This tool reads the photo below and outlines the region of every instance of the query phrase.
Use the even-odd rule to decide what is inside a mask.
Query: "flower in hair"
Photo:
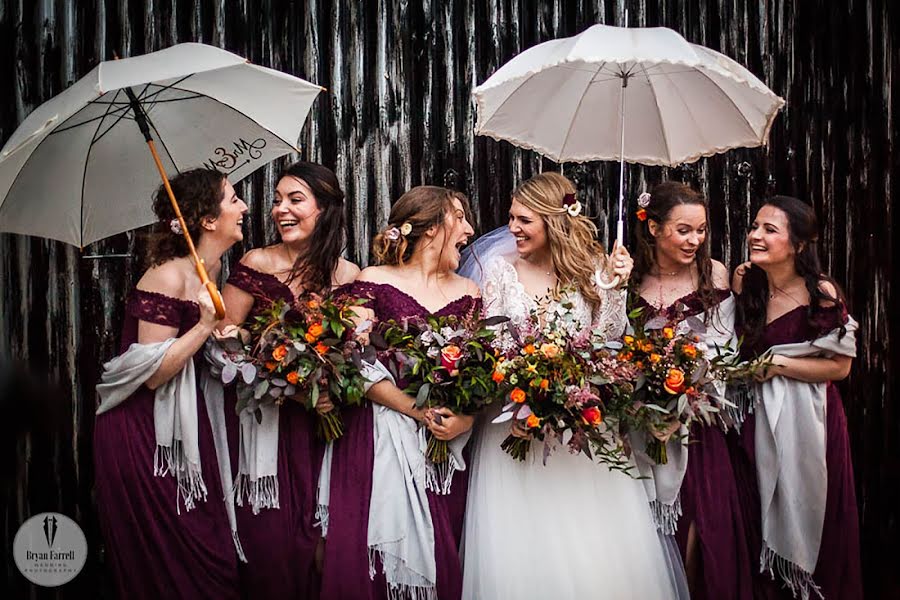
[[[637,219],[640,221],[646,221],[648,217],[647,211],[643,208],[639,208],[636,212]]]
[[[411,223],[407,222],[404,222],[401,226],[399,230],[400,232],[403,236],[407,236],[411,233],[413,228]]]
[[[576,217],[580,215],[583,207],[581,203],[576,199],[575,194],[568,193],[563,196],[563,206],[570,217]]]
[[[170,220],[168,224],[171,231],[175,234],[182,235],[184,232],[179,221],[177,217]]]
[[[385,237],[390,240],[394,241],[398,240],[401,236],[401,231],[396,227],[391,227],[385,231]]]
[[[640,208],[646,208],[649,206],[651,199],[651,194],[647,192],[642,192],[644,193],[640,194],[637,200],[637,203]]]

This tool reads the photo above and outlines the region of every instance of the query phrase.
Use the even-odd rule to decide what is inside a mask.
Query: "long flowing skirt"
[[[328,535],[326,541],[320,600],[384,600],[388,598],[386,582],[380,571],[370,579],[367,540],[367,535],[374,455],[373,412],[371,405],[343,410],[345,433],[334,445],[331,479]],[[438,495],[428,492],[429,507],[434,527],[437,576],[436,588],[439,600],[458,600],[461,596],[462,574],[459,556],[459,545],[465,508],[468,471],[455,473],[450,495]]]
[[[828,383],[826,406],[826,460],[828,485],[822,542],[813,579],[819,586],[826,600],[852,600],[862,598],[862,580],[860,558],[859,525],[846,417],[838,390],[834,385]],[[740,435],[730,434],[728,441],[746,527],[748,551],[754,568],[754,598],[785,599],[791,598],[791,593],[775,575],[775,579],[768,573],[759,573],[759,559],[762,541],[761,511],[756,469],[754,436],[756,424],[754,415],[750,415],[744,424]]]
[[[535,441],[525,462],[515,461],[499,447],[509,431],[508,425],[490,424],[491,413],[480,418],[474,435],[463,547],[463,598],[470,600],[539,600],[549,598],[631,598],[668,600],[673,597],[672,579],[641,482],[560,448],[551,455],[546,466],[542,464],[542,443]]]
[[[118,596],[122,598],[155,600],[160,598],[219,599],[239,598],[237,557],[223,500],[224,495],[217,467],[216,454],[204,399],[198,388],[199,444],[202,472],[208,495],[206,501],[198,501],[194,510],[186,511],[183,505],[176,508],[177,481],[170,475],[154,477],[154,455],[156,446],[153,413],[153,392],[143,387],[124,403],[97,418],[94,435],[94,461],[96,473],[96,497],[101,528],[106,544],[106,558],[112,571]]]

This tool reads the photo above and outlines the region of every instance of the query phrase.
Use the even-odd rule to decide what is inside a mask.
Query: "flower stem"
[[[509,454],[515,459],[523,462],[530,449],[531,440],[525,438],[521,438],[510,435],[501,443],[501,448]]]
[[[334,409],[327,413],[319,414],[317,425],[317,430],[319,437],[327,442],[333,441],[339,438],[343,435],[343,421],[338,411]]]
[[[437,440],[429,431],[426,455],[429,460],[437,465],[445,462],[448,460],[449,452],[448,442],[443,440]]]
[[[657,464],[667,464],[667,452],[665,443],[657,439],[653,438],[647,442],[646,448],[646,452],[649,458]]]

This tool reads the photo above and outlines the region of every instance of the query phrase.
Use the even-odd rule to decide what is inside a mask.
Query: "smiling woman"
[[[280,300],[291,305],[304,292],[328,293],[333,287],[350,282],[360,270],[355,265],[341,258],[344,238],[344,195],[332,171],[321,165],[299,161],[289,166],[279,177],[271,207],[271,216],[281,237],[280,243],[247,252],[235,267],[222,293],[229,313],[221,326],[243,325]],[[315,431],[316,419],[298,402],[288,401],[278,407],[278,458],[270,489],[278,490],[265,501],[262,493],[244,494],[237,509],[237,519],[248,564],[242,573],[241,586],[245,595],[273,598],[314,597],[318,577],[314,561],[321,536],[316,525],[316,485],[325,446],[317,442]],[[226,410],[231,446],[237,455],[239,424],[233,410]],[[258,489],[266,478],[256,473],[238,473],[238,480],[249,478],[250,486],[241,486],[242,490]],[[319,412],[328,412],[333,406],[324,393],[315,406]],[[234,406],[236,400],[234,388],[227,388],[226,406]]]

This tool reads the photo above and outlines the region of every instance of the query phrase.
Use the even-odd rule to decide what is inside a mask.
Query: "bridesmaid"
[[[280,175],[270,213],[281,238],[280,243],[247,252],[233,270],[223,291],[229,312],[223,324],[241,325],[257,316],[279,299],[291,303],[303,292],[328,293],[334,286],[351,282],[359,272],[359,267],[340,257],[343,248],[345,226],[344,195],[334,173],[323,165],[297,161]],[[320,535],[315,525],[316,487],[324,446],[316,438],[314,417],[300,403],[287,401],[278,410],[278,454],[277,459],[278,507],[254,507],[245,497],[236,509],[241,542],[248,562],[240,565],[242,590],[245,598],[312,598],[316,593],[318,575],[314,571],[314,558]],[[233,410],[228,410],[230,439],[235,468],[238,447],[237,423]],[[319,411],[330,411],[331,403],[323,396],[316,405]],[[230,408],[236,400],[231,387],[226,403]]]
[[[727,267],[710,257],[707,200],[688,186],[677,182],[664,182],[654,187],[651,194],[642,194],[639,201],[635,263],[631,285],[637,307],[643,308],[641,319],[663,316],[675,324],[691,316],[703,319],[707,329],[701,340],[711,352],[734,339],[734,301],[730,293]],[[694,600],[727,598],[749,600],[752,596],[750,559],[744,543],[745,534],[736,485],[723,430],[714,426],[694,426],[690,432],[690,445],[681,450],[687,454],[687,464],[679,488],[663,489],[659,481],[673,481],[671,477],[657,479],[653,505],[661,533],[675,535],[688,579],[690,595]],[[677,467],[671,462],[653,469],[671,471]]]
[[[416,401],[388,380],[373,385],[367,394],[373,405],[344,411],[345,435],[335,445],[330,486],[330,525],[325,549],[322,600],[372,600],[407,597],[460,600],[462,578],[459,549],[466,493],[467,472],[456,472],[448,496],[426,491],[420,478],[405,483],[402,470],[396,486],[380,494],[381,475],[392,457],[373,450],[384,442],[400,444],[412,434],[414,447],[417,424],[427,426],[438,439],[452,439],[470,430],[474,419],[436,408],[442,419],[414,406]],[[365,268],[347,292],[363,300],[366,316],[380,320],[466,314],[480,309],[480,292],[474,282],[453,273],[459,264],[460,249],[474,232],[467,219],[468,203],[462,194],[440,187],[420,186],[405,193],[392,207],[388,227],[374,238],[374,254],[380,266]],[[395,522],[410,523],[399,541],[386,533]],[[376,434],[385,424],[393,423],[388,438]],[[424,524],[430,515],[432,529]]]
[[[178,482],[172,472],[180,468],[175,456],[166,475],[167,452],[177,456],[182,444],[162,438],[154,419],[155,394],[167,390],[187,372],[204,365],[201,348],[218,322],[208,293],[202,288],[165,190],[161,187],[155,195],[152,208],[162,222],[149,251],[150,266],[127,299],[120,351],[132,353],[164,342],[170,344],[155,369],[134,380],[134,392],[123,402],[107,410],[104,402],[99,410],[94,432],[95,489],[99,518],[117,594],[123,598],[239,598],[237,558],[225,507],[212,431],[198,381],[195,392],[178,398],[186,412],[197,415],[193,432],[182,422],[184,452],[188,459],[199,449],[199,479]],[[241,222],[247,207],[221,172],[197,168],[180,174],[170,181],[189,230],[213,281],[219,272],[221,255],[242,238]],[[98,390],[106,402],[109,394],[108,370]],[[189,448],[188,433],[195,435],[193,452]]]
[[[817,253],[818,223],[813,209],[796,198],[777,196],[768,200],[757,214],[747,237],[751,261],[737,268],[732,285],[738,297],[738,328],[745,338],[744,350],[751,356],[773,349],[772,366],[762,378],[755,414],[748,417],[739,437],[732,437],[732,456],[747,519],[749,550],[771,577],[757,576],[755,586],[759,597],[778,598],[823,596],[827,600],[850,600],[862,597],[858,517],[846,419],[840,395],[832,383],[848,376],[855,351],[855,321],[848,316],[841,289],[821,268]],[[769,431],[767,414],[782,397],[778,430]],[[810,349],[826,348],[828,356],[810,356]],[[776,484],[783,494],[772,494]],[[781,502],[788,495],[794,502]]]

